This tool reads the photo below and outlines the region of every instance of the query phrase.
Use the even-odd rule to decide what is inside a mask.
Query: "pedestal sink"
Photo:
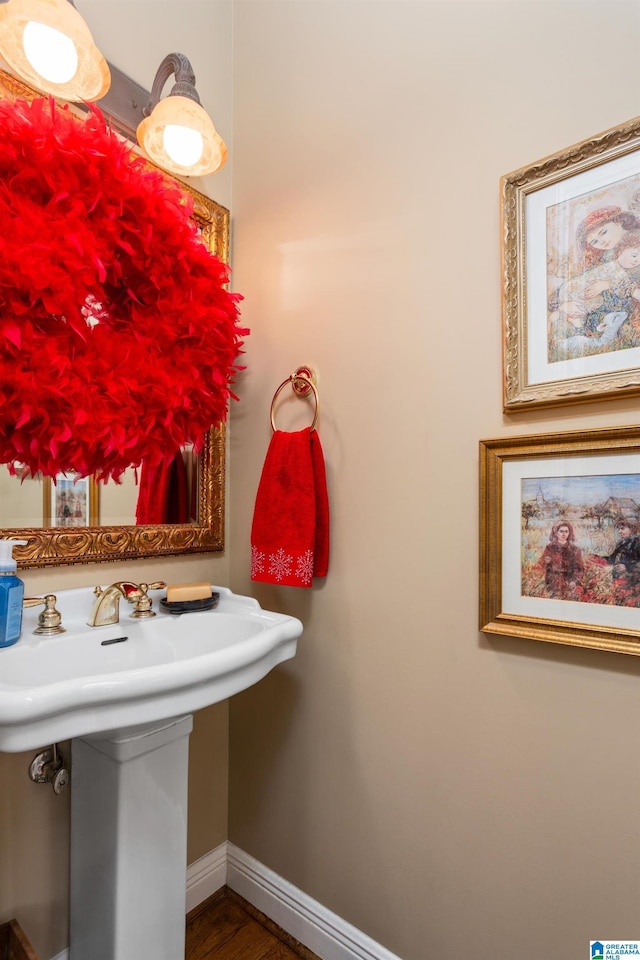
[[[7,752],[33,750],[72,738],[71,825],[71,903],[70,960],[184,960],[188,741],[194,711],[222,700],[254,684],[279,663],[293,657],[303,624],[295,618],[263,610],[255,600],[215,586],[221,600],[213,610],[176,616],[162,611],[148,620],[132,620],[124,600],[119,624],[93,628],[85,625],[94,598],[90,587],[59,592],[57,606],[67,632],[53,637],[34,637],[38,611],[25,610],[21,640],[14,646],[0,650],[0,750]]]

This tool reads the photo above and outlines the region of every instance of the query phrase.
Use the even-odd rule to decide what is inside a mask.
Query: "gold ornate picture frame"
[[[93,476],[81,477],[70,474],[58,474],[55,484],[49,477],[43,478],[43,526],[71,528],[94,526],[99,524],[99,488]]]
[[[480,440],[480,630],[486,633],[640,655],[640,426]]]
[[[508,412],[530,408],[640,395],[640,117],[509,174],[501,179],[504,370],[504,410]]]

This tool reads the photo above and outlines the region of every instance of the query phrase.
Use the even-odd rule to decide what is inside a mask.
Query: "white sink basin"
[[[130,617],[133,607],[122,598],[119,624],[90,628],[86,623],[94,598],[91,587],[58,592],[56,601],[67,633],[51,637],[32,636],[40,608],[29,608],[24,611],[22,636],[16,645],[0,650],[0,751],[13,752],[37,749],[54,742],[135,727],[186,714],[225,699],[259,681],[278,663],[293,657],[303,628],[299,619],[263,610],[255,599],[237,595],[225,588],[213,587],[220,595],[219,605],[212,611],[175,615],[159,610],[159,593],[154,593],[155,618],[136,620]],[[123,642],[104,643],[125,636]]]

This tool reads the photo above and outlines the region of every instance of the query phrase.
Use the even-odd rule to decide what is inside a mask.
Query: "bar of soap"
[[[203,582],[196,582],[184,584],[172,585],[167,587],[167,598],[167,603],[206,599],[211,597],[212,593],[211,583]]]

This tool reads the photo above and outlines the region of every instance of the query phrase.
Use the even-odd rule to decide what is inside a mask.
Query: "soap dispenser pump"
[[[16,576],[17,564],[11,553],[14,545],[25,545],[29,542],[25,540],[12,540],[0,539],[0,648],[12,645],[19,639],[21,630],[24,592],[24,582]]]

